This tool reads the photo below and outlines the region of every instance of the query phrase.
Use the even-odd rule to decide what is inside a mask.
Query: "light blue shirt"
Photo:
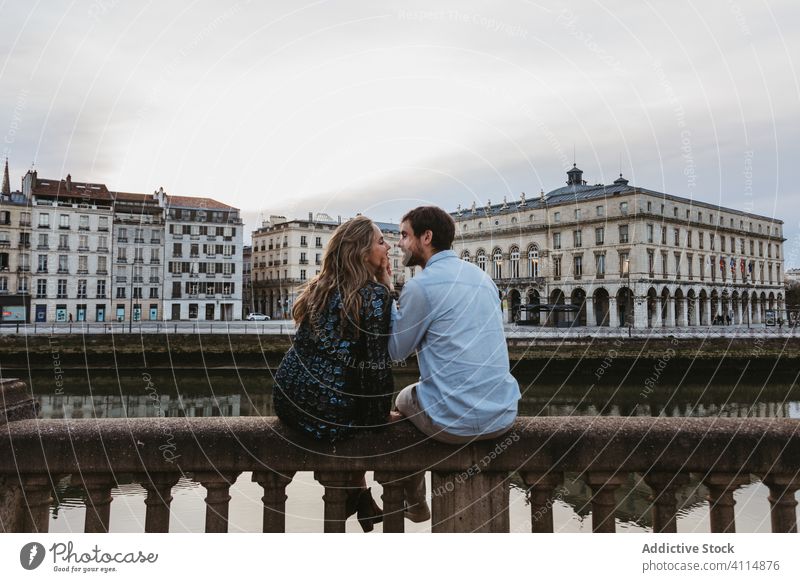
[[[393,360],[403,360],[416,350],[421,376],[416,390],[418,402],[436,425],[448,433],[461,436],[476,436],[508,428],[516,418],[520,390],[517,382],[511,374],[498,290],[488,275],[474,265],[459,259],[452,250],[433,254],[420,274],[405,283],[397,306],[393,308],[389,353]]]

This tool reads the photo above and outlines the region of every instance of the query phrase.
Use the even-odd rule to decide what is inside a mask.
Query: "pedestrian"
[[[73,322],[73,317],[71,313],[68,316],[68,322],[71,323]]]

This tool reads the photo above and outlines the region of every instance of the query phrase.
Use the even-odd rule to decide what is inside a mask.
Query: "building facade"
[[[253,310],[268,315],[273,319],[291,319],[292,306],[303,285],[320,271],[324,251],[333,233],[341,223],[341,217],[335,219],[323,213],[309,213],[308,218],[289,220],[282,216],[272,216],[262,223],[262,227],[252,233],[252,264],[251,281]],[[413,270],[402,267],[401,253],[397,245],[399,238],[399,229],[397,224],[375,222],[381,229],[385,239],[391,246],[390,255],[395,285],[401,286],[407,277],[413,276]]]
[[[242,272],[243,226],[238,209],[209,198],[198,198],[166,195],[166,228],[168,269],[165,274],[165,290],[164,307],[168,320],[230,321],[242,319]]]
[[[226,320],[241,319],[242,223],[237,209],[208,198],[168,196],[162,189],[152,194],[112,192],[103,184],[73,182],[69,175],[64,179],[41,179],[34,170],[23,176],[21,192],[11,192],[4,182],[0,205],[0,321],[56,322],[157,321],[177,319]],[[175,253],[177,240],[185,236],[186,255]],[[165,261],[169,255],[169,272]]]
[[[611,185],[587,185],[580,170],[574,166],[567,174],[567,185],[529,200],[523,193],[517,201],[458,210],[452,215],[456,222],[455,250],[462,259],[473,263],[491,275],[501,292],[506,320],[545,325],[629,326],[637,328],[711,325],[715,323],[761,324],[772,316],[785,318],[783,275],[783,221],[632,186],[621,176]]]

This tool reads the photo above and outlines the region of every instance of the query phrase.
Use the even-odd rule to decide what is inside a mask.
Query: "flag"
[[[746,267],[746,263],[745,259],[741,259],[740,262],[740,269],[743,275],[745,272]]]
[[[724,262],[724,257],[720,257],[719,262],[720,270],[723,271],[724,271],[725,261]]]
[[[748,269],[749,273],[752,273],[753,269],[754,263],[751,261],[748,266]]]
[[[730,259],[730,268],[732,273],[735,273],[735,259],[736,258],[732,257]]]

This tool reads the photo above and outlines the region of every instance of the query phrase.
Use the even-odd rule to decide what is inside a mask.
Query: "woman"
[[[292,315],[298,327],[293,346],[282,360],[275,377],[276,382],[273,397],[276,414],[284,422],[317,439],[334,442],[362,430],[380,428],[389,421],[391,400],[394,390],[388,346],[392,299],[390,292],[391,280],[388,253],[390,247],[384,240],[380,229],[368,218],[359,216],[341,225],[334,233],[325,252],[320,273],[309,282],[295,302]],[[360,524],[365,531],[372,531],[374,523],[382,521],[381,511],[374,501],[362,475],[348,493],[348,516],[357,512]]]

